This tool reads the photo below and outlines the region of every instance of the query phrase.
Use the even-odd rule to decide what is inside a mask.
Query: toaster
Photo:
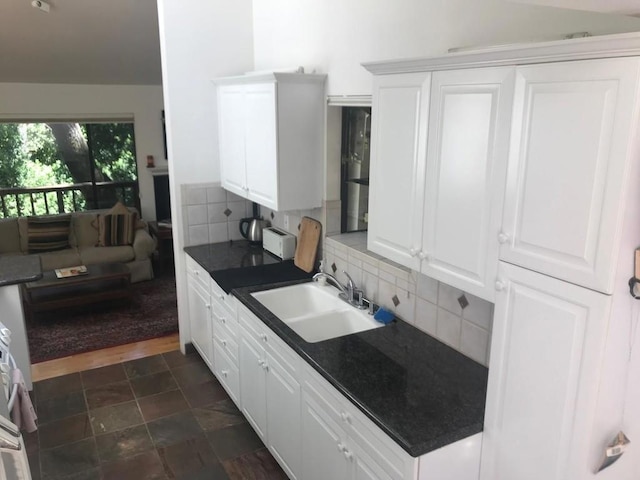
[[[273,227],[268,227],[263,229],[263,248],[267,251],[284,260],[293,258],[295,254],[296,244],[296,237],[289,233]]]

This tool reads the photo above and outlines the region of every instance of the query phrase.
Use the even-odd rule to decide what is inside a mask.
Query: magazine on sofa
[[[84,264],[79,266],[69,267],[67,268],[55,269],[55,273],[58,278],[64,278],[87,274],[87,268]]]

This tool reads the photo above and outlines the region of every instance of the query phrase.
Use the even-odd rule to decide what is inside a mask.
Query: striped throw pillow
[[[54,216],[29,216],[27,219],[27,227],[28,249],[28,253],[41,253],[51,251],[63,250],[70,247],[69,242],[70,227],[71,215],[56,215]]]
[[[99,215],[99,246],[115,246],[132,245],[137,223],[137,211],[125,214],[111,214]]]

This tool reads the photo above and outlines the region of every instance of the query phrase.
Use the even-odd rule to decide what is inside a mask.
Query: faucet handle
[[[356,289],[355,284],[353,280],[349,274],[344,269],[342,272],[347,278],[348,282],[347,286],[351,289]]]

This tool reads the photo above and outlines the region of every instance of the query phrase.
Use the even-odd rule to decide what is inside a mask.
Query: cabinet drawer
[[[190,256],[186,255],[186,262],[187,274],[192,278],[196,280],[209,292],[210,288],[210,284],[211,278],[208,272],[194,260]]]
[[[226,293],[215,281],[216,280],[211,279],[210,283],[211,287],[211,291],[212,297],[219,301],[222,306],[224,307],[227,312],[228,316],[235,318],[237,317],[237,310],[236,299],[231,295]]]
[[[304,365],[303,370],[303,388],[304,394],[313,399],[332,420],[338,425],[344,426],[343,415],[345,411],[343,405],[343,397],[320,376],[313,368],[308,365]]]
[[[281,365],[284,370],[295,379],[299,379],[301,373],[300,369],[302,360],[299,355],[294,352],[289,346],[269,330],[267,330],[268,333],[266,338],[265,345],[267,352],[275,358]]]
[[[237,339],[238,330],[238,326],[236,318],[229,315],[227,310],[220,303],[214,295],[211,302],[212,306],[213,326],[214,332],[220,332],[221,335],[230,336],[235,339]]]
[[[259,344],[264,346],[268,338],[266,325],[256,318],[254,314],[249,311],[247,308],[239,304],[238,309],[238,322],[252,338]]]
[[[235,339],[229,335],[227,330],[216,329],[218,330],[214,330],[213,337],[216,342],[215,345],[216,348],[221,348],[227,354],[234,365],[237,366],[238,364],[238,344]]]
[[[224,347],[214,338],[214,354],[215,364],[214,373],[229,395],[236,405],[240,408],[240,392],[239,371],[238,369],[224,352]]]

